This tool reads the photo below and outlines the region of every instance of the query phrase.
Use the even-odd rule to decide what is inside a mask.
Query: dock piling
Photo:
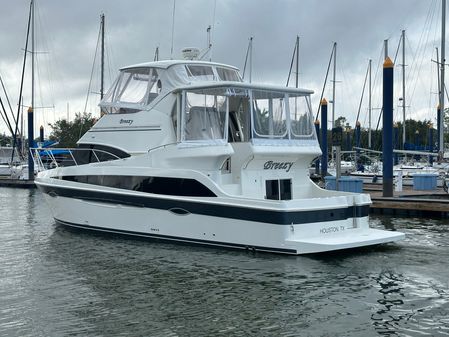
[[[34,125],[33,107],[29,107],[27,115],[28,115],[28,180],[34,180],[34,164],[33,159],[31,153],[31,148],[33,148],[34,138],[34,129],[33,125]]]
[[[321,107],[321,148],[322,152],[321,165],[321,175],[323,179],[327,174],[328,164],[328,153],[327,130],[327,115],[328,103],[325,98],[323,98],[320,103]]]
[[[316,134],[319,142],[321,145],[320,138],[320,123],[318,119],[314,122]],[[315,161],[315,174],[318,175],[319,175],[320,171],[320,158],[318,157]]]
[[[386,57],[383,67],[383,121],[382,144],[383,176],[383,197],[393,197],[393,117],[393,77],[394,65],[390,58]]]

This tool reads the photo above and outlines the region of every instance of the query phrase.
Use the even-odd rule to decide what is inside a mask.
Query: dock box
[[[363,180],[358,178],[348,177],[344,176],[339,178],[339,191],[342,191],[356,193],[362,193],[363,191]],[[336,177],[332,176],[326,176],[325,179],[325,188],[329,190],[336,190]]]
[[[437,186],[437,179],[438,175],[437,174],[425,173],[417,173],[413,175],[413,189],[416,190],[435,190]]]

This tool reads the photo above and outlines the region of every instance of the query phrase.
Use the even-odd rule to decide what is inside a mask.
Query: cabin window
[[[216,69],[218,76],[221,81],[233,81],[240,82],[242,81],[240,77],[238,72],[236,70],[219,67],[216,67]]]
[[[90,175],[76,176],[64,176],[60,179],[75,182],[102,186],[143,192],[147,193],[177,196],[206,197],[216,197],[216,194],[214,193],[207,187],[195,179],[180,178],[162,177],[128,176],[110,175]]]
[[[266,180],[266,199],[275,200],[291,200],[292,198],[291,187],[291,179],[277,179],[273,180]]]
[[[189,78],[194,78],[195,80],[208,81],[214,81],[215,79],[214,73],[212,68],[211,66],[197,65],[186,65],[187,74]]]
[[[287,116],[285,106],[285,98],[284,94],[280,94],[273,92],[253,91],[253,120],[255,137],[260,138],[285,138],[287,135]]]
[[[181,138],[183,142],[196,142],[205,143],[210,142],[217,143],[226,143],[228,131],[227,129],[228,121],[228,101],[227,96],[210,94],[202,94],[190,92],[186,92],[184,96],[185,102],[183,112],[183,126]]]

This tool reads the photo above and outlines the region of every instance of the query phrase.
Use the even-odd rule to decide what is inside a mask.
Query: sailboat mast
[[[32,31],[31,38],[31,74],[32,78],[31,89],[31,108],[34,109],[35,87],[35,73],[34,69],[35,63],[35,15],[34,0],[31,0],[32,15],[31,18],[31,27]]]
[[[333,77],[332,104],[332,127],[335,127],[335,93],[336,75],[336,64],[337,48],[337,44],[338,43],[334,42],[334,50],[333,69]]]
[[[440,90],[439,94],[440,94],[439,98],[440,104],[440,116],[438,128],[439,134],[439,158],[442,159],[444,151],[444,96],[445,86],[444,82],[445,60],[445,27],[446,5],[446,0],[442,0],[442,15],[441,48],[441,52],[440,71],[441,69],[440,78]]]
[[[105,38],[104,34],[105,28],[105,15],[103,14],[101,14],[101,75],[100,94],[100,99],[102,100],[104,96],[104,54]]]
[[[406,96],[405,87],[405,30],[402,30],[402,97],[403,127],[403,149],[405,149],[406,137],[406,125],[405,127],[406,121],[406,99],[405,94]]]
[[[28,144],[29,148],[28,159],[28,180],[34,180],[34,162],[30,151],[34,144],[34,111],[33,111],[35,104],[34,100],[35,98],[35,73],[34,69],[35,63],[35,4],[34,0],[31,0],[31,8],[32,12],[31,23],[32,34],[31,38],[32,42],[31,51],[32,60],[31,69],[32,73],[31,94],[31,106],[28,111]]]
[[[370,148],[371,150],[372,145],[371,140],[372,142],[372,133],[371,129],[372,129],[371,123],[372,113],[372,100],[371,102],[372,96],[372,61],[373,60],[369,59],[369,91],[368,110],[368,116],[369,114],[368,123],[368,148]]]

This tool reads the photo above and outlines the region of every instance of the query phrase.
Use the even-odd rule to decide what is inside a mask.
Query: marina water
[[[449,221],[409,218],[371,217],[371,226],[400,230],[407,234],[407,239],[399,243],[344,252],[296,257],[147,241],[75,230],[55,225],[39,191],[2,188],[0,194],[0,336],[380,336],[449,336]]]

